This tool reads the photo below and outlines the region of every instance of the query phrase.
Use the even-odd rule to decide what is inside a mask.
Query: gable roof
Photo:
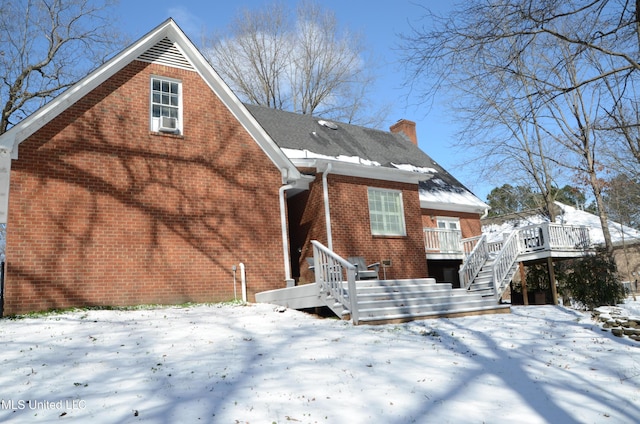
[[[327,121],[312,116],[277,110],[261,106],[244,104],[249,111],[294,164],[301,166],[322,167],[329,163],[333,164],[332,172],[350,175],[399,181],[418,182],[421,202],[423,208],[482,213],[489,207],[474,195],[462,184],[416,145],[403,133],[396,133],[343,123]]]
[[[56,117],[74,103],[104,82],[134,60],[157,62],[167,65],[196,71],[249,133],[270,159],[283,172],[283,182],[299,180],[301,176],[297,169],[278,147],[219,76],[200,52],[173,20],[169,18],[81,80],[0,136],[0,150],[11,154],[12,158],[17,159],[19,144]]]

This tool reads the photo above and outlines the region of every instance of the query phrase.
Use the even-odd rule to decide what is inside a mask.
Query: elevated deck
[[[553,258],[579,257],[591,253],[587,227],[567,226],[549,223],[542,223],[517,229],[501,242],[488,243],[485,236],[466,240],[462,246],[465,257],[459,272],[461,288],[454,289],[450,283],[438,283],[432,278],[396,280],[376,280],[357,281],[358,268],[318,242],[312,241],[314,248],[313,267],[315,271],[316,283],[269,291],[256,294],[256,301],[263,303],[271,303],[296,309],[328,307],[339,317],[352,320],[354,324],[367,323],[387,323],[427,318],[448,317],[475,314],[502,313],[510,312],[510,305],[502,304],[501,299],[516,271],[518,263]],[[443,239],[447,233],[443,231],[434,232],[428,231],[432,247],[437,244],[433,240]],[[451,251],[457,238],[449,237],[446,243]]]

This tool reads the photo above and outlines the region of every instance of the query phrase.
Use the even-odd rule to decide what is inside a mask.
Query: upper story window
[[[173,79],[158,77],[151,77],[151,129],[152,131],[182,134],[182,91],[181,82]]]
[[[374,188],[368,188],[368,195],[371,229],[373,235],[398,236],[405,236],[406,232],[402,196],[402,192],[395,190],[389,190]]]

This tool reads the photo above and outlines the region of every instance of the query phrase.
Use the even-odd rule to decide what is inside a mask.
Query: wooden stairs
[[[356,282],[358,314],[358,324],[380,324],[404,322],[421,319],[510,312],[510,305],[497,304],[491,288],[484,289],[480,286],[470,290],[454,288],[448,283],[437,283],[432,277],[422,279],[392,280],[365,280]],[[316,283],[301,286],[259,293],[255,296],[258,302],[272,303],[297,309],[327,306],[341,319],[351,319],[351,312],[329,294],[321,291],[321,286]],[[348,286],[345,281],[342,289],[344,297],[349,297]]]
[[[450,283],[436,283],[435,279],[429,278],[423,279],[382,281],[378,280],[358,281],[357,295],[360,323],[374,324],[400,322],[429,318],[450,317],[489,313],[502,313],[510,311],[509,305],[498,305],[489,291],[489,296],[483,291],[479,290],[475,292],[463,289],[454,289]]]

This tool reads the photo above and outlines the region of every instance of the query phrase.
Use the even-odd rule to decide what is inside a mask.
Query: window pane
[[[405,235],[404,218],[402,204],[401,192],[396,191],[376,189],[370,188],[368,192],[369,196],[370,221],[372,234],[377,235]]]
[[[181,106],[180,97],[180,89],[181,83],[170,80],[164,80],[161,78],[151,78],[151,118],[169,117],[178,119],[179,125],[180,110]],[[151,121],[152,130],[157,131],[159,119]]]
[[[438,228],[440,228],[452,230],[459,230],[460,226],[459,225],[459,218],[449,217],[439,217],[438,216],[437,221]]]

